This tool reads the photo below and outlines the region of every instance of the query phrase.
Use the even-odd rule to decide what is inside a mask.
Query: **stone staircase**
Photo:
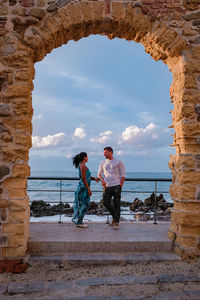
[[[45,263],[56,263],[61,266],[72,265],[93,265],[122,264],[127,263],[131,264],[140,263],[148,263],[152,261],[177,261],[182,259],[172,252],[172,243],[167,237],[169,223],[162,223],[155,225],[151,223],[122,223],[118,231],[113,230],[112,227],[104,223],[95,223],[89,224],[89,229],[82,229],[77,227],[70,223],[61,224],[51,223],[31,223],[31,237],[28,243],[28,248],[30,255],[29,261],[38,261]]]

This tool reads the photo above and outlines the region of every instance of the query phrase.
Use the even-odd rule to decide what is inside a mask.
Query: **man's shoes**
[[[119,230],[120,228],[119,223],[114,223],[113,226],[114,231],[115,230]]]
[[[88,228],[88,225],[86,224],[77,224],[76,227],[84,228]]]
[[[112,220],[109,224],[109,226],[113,226],[115,223],[113,218]]]

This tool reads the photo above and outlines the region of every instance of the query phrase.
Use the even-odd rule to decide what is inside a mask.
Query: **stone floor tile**
[[[7,292],[8,288],[8,284],[7,283],[3,284],[5,283],[1,283],[0,286],[0,294],[3,294]]]
[[[104,278],[98,277],[100,278],[96,277],[98,278],[93,278],[83,279],[76,281],[76,285],[83,286],[95,286],[104,285],[105,283]]]
[[[13,295],[17,293],[29,293],[43,291],[46,289],[46,283],[35,282],[25,283],[11,282],[8,286],[8,294]]]

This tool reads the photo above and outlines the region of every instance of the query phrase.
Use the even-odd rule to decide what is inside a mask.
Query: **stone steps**
[[[112,227],[105,224],[94,224],[96,223],[89,224],[89,229],[82,229],[78,228],[72,224],[63,224],[33,223],[31,226],[31,236],[28,242],[28,249],[31,254],[60,253],[128,253],[143,253],[148,252],[152,253],[156,252],[169,253],[172,249],[172,243],[167,236],[169,227],[169,223],[160,224],[156,225],[144,223],[136,224],[138,223],[124,223],[120,224],[120,230],[113,230]]]
[[[181,258],[173,253],[163,253],[159,252],[149,253],[151,252],[143,253],[84,253],[74,253],[73,252],[66,254],[49,253],[43,254],[31,254],[29,258],[29,264],[35,263],[44,264],[55,264],[59,267],[64,268],[70,266],[94,266],[119,265],[132,264],[134,265],[139,263],[143,264],[147,264],[151,262],[163,262],[181,261]]]
[[[156,252],[167,253],[171,252],[172,248],[172,244],[170,240],[162,241],[136,241],[138,240],[132,241],[112,241],[108,242],[100,241],[99,242],[91,240],[92,241],[76,241],[70,240],[72,241],[59,241],[55,242],[45,241],[28,241],[28,247],[30,254],[59,253],[102,253],[132,253],[149,252],[153,253]]]
[[[97,224],[91,223],[88,229],[81,229],[76,227],[72,224],[31,224],[31,237],[28,243],[28,248],[30,255],[29,260],[37,260],[44,263],[50,262],[62,265],[90,265],[123,264],[148,263],[152,261],[177,261],[181,258],[172,252],[172,243],[167,237],[168,228],[169,224],[161,224],[157,225],[149,224],[121,224],[119,231],[113,230],[112,227],[105,224]]]

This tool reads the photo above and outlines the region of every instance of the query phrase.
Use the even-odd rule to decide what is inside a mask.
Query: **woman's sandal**
[[[82,228],[88,228],[88,225],[86,224],[78,224],[75,226]]]

